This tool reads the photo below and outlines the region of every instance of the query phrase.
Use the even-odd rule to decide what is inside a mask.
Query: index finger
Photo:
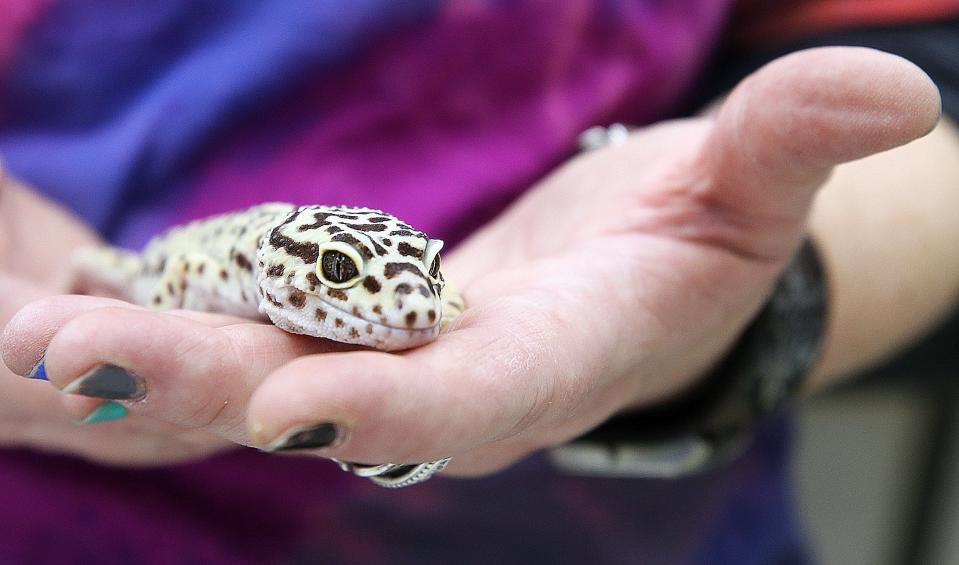
[[[183,312],[177,313],[155,312],[113,300],[88,297],[59,297],[29,305],[17,315],[4,334],[2,343],[5,362],[22,375],[37,362],[43,350],[46,375],[53,385],[70,394],[120,402],[131,411],[183,427],[217,433],[233,441],[246,443],[244,420],[247,400],[252,390],[271,370],[299,356],[344,349],[341,344],[290,334],[270,325],[245,321],[223,325],[216,324],[230,318]]]

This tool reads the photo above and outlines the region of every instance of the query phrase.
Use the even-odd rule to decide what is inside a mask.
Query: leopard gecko
[[[459,294],[447,285],[440,270],[441,240],[433,239],[393,216],[375,209],[339,206],[296,206],[284,203],[266,203],[243,211],[220,215],[179,226],[153,238],[139,254],[110,247],[88,248],[77,252],[72,259],[76,286],[108,289],[128,301],[157,309],[186,309],[226,313],[249,318],[266,318],[285,331],[387,350],[401,350],[424,344],[438,337],[442,321],[450,321],[464,309]]]
[[[84,248],[73,254],[74,287],[105,289],[132,302],[156,309],[178,308],[226,313],[251,318],[265,318],[285,331],[387,350],[404,350],[435,340],[442,326],[463,311],[463,300],[446,282],[440,270],[441,240],[432,239],[395,217],[375,209],[340,206],[296,206],[284,203],[268,203],[175,227],[151,240],[140,254],[111,247]],[[446,467],[449,458],[425,463],[370,465],[336,461],[343,469],[393,489],[421,482]]]

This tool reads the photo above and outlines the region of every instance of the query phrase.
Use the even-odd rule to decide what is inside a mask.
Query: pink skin
[[[344,442],[310,454],[362,462],[414,462],[455,456],[448,474],[470,475],[495,471],[533,451],[574,438],[617,411],[656,402],[687,388],[720,357],[759,306],[801,238],[812,198],[834,165],[901,145],[930,131],[938,119],[939,96],[927,77],[910,62],[866,49],[830,48],[790,55],[770,65],[742,83],[714,116],[663,123],[643,129],[625,144],[577,158],[546,179],[497,220],[444,259],[444,273],[462,289],[469,307],[450,332],[428,346],[397,354],[366,351],[289,334],[272,327],[222,316],[188,313],[156,313],[108,299],[58,296],[33,301],[15,316],[2,336],[3,359],[14,374],[27,374],[44,350],[51,383],[60,389],[99,363],[115,363],[147,379],[148,395],[127,404],[133,413],[123,421],[79,428],[62,424],[91,412],[97,401],[68,394],[55,403],[56,390],[48,384],[4,378],[1,386],[25,389],[0,398],[29,398],[20,412],[35,428],[18,434],[5,425],[6,442],[71,452],[111,462],[162,463],[242,444],[263,446],[293,427],[332,421],[348,430]],[[1,312],[10,313],[18,304],[5,297]],[[114,443],[92,445],[95,436]],[[145,439],[150,450],[135,447]]]

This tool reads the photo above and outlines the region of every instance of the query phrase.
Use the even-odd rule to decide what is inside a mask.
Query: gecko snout
[[[423,329],[432,327],[436,324],[440,314],[440,301],[435,297],[426,284],[401,283],[396,286],[394,293],[396,312],[401,321],[398,325],[412,329]]]

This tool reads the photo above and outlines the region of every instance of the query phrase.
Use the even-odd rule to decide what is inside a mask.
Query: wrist
[[[644,476],[678,476],[700,471],[727,460],[739,453],[760,421],[794,399],[818,358],[825,325],[826,298],[821,267],[816,249],[807,241],[783,273],[768,301],[724,358],[708,375],[686,393],[666,402],[634,412],[617,416],[570,444],[554,450],[554,459],[561,468],[575,472]]]

